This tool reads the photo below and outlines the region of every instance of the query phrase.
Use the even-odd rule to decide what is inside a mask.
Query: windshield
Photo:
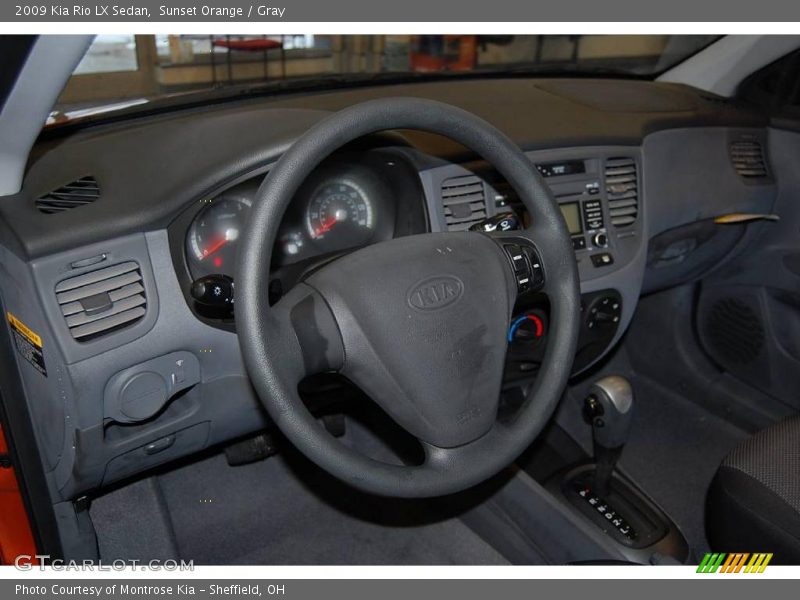
[[[364,81],[434,77],[446,74],[465,76],[537,74],[543,76],[590,76],[653,77],[712,43],[717,37],[702,35],[440,35],[269,35],[253,36],[231,35],[98,35],[69,80],[48,120],[48,126],[99,116],[115,111],[149,105],[168,98],[173,103],[196,97],[192,92],[258,89],[265,93],[323,83],[335,77],[339,86]]]

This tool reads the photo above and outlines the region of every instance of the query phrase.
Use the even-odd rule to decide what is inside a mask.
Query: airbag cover
[[[405,429],[427,443],[448,448],[470,442],[487,432],[495,421],[505,355],[505,337],[513,302],[511,270],[498,244],[482,234],[461,232],[422,235],[399,238],[346,256],[322,269],[307,280],[327,300],[341,330],[346,358],[341,373],[356,383]]]

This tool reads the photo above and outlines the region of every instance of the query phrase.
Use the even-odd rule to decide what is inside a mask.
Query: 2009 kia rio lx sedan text
[[[797,88],[800,38],[773,36],[286,36],[183,38],[179,36],[3,37],[0,94],[0,295],[4,320],[0,333],[4,487],[20,492],[4,495],[2,561],[37,553],[70,560],[190,560],[206,564],[697,564],[707,551],[769,553],[772,563],[800,563],[800,377],[800,96]]]

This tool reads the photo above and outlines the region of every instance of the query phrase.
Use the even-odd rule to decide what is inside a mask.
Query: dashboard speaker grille
[[[93,271],[59,282],[56,286],[55,291],[57,300],[68,327],[74,339],[83,342],[88,341],[130,325],[140,320],[146,314],[146,297],[141,274],[138,264],[132,260]]]
[[[94,202],[100,197],[100,190],[99,185],[94,177],[87,176],[65,185],[41,197],[36,200],[36,206],[40,212],[47,214],[62,212]]]
[[[441,197],[446,224],[449,231],[465,231],[473,224],[484,219],[487,215],[485,183],[480,177],[472,175],[451,178],[444,181],[441,187]]]
[[[747,139],[732,142],[730,146],[730,154],[732,163],[737,173],[742,177],[748,179],[766,178],[768,174],[766,161],[762,145],[759,141]]]
[[[626,227],[635,223],[638,215],[638,198],[639,194],[636,161],[632,158],[608,158],[605,163],[605,182],[610,220],[615,227]]]
[[[732,363],[738,365],[746,365],[755,360],[760,354],[764,346],[765,334],[761,321],[755,311],[746,303],[736,298],[730,297],[725,297],[714,302],[706,316],[704,329],[707,341],[713,354],[721,358],[723,363]]]

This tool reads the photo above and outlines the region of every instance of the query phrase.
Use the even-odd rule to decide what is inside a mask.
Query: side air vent
[[[635,160],[631,158],[608,158],[605,164],[605,184],[611,223],[616,227],[626,227],[632,225],[636,220],[638,213],[638,194],[637,169]]]
[[[57,300],[73,338],[81,342],[85,342],[133,324],[142,318],[146,311],[146,298],[140,270],[136,262],[128,261],[61,281],[55,288]]]
[[[465,231],[473,224],[487,217],[485,191],[485,185],[483,180],[477,176],[469,175],[447,179],[442,183],[441,196],[446,224],[449,231]]]
[[[768,174],[766,161],[761,143],[757,140],[747,140],[738,140],[731,143],[730,148],[730,154],[732,163],[737,173],[742,177],[748,179],[766,178]]]
[[[36,206],[40,212],[47,214],[62,212],[91,203],[98,199],[100,195],[99,185],[94,177],[87,176],[65,185],[47,194],[36,200]]]

